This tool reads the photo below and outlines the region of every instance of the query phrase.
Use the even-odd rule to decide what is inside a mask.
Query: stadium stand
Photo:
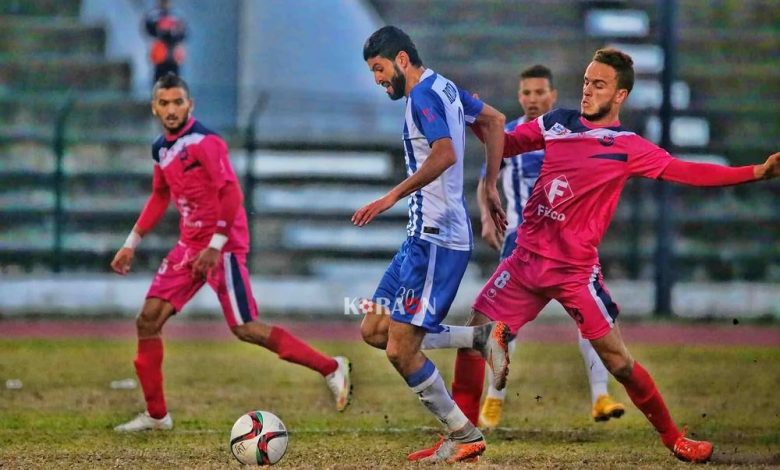
[[[131,96],[130,63],[105,58],[105,27],[78,21],[79,0],[0,0],[0,264],[4,273],[50,271],[57,255],[63,271],[103,272],[135,218],[149,187],[148,143],[157,130],[148,113],[148,104]],[[656,1],[648,0],[598,2],[559,0],[370,0],[384,21],[402,26],[416,40],[426,63],[514,117],[520,113],[515,97],[517,72],[527,65],[544,62],[554,70],[561,106],[577,106],[582,70],[594,50],[609,43],[631,47],[641,72],[633,109],[625,109],[624,124],[652,134],[654,111],[659,103]],[[405,206],[400,204],[373,226],[358,232],[349,225],[350,212],[402,178],[401,146],[330,142],[301,144],[287,140],[283,142],[258,141],[252,167],[257,190],[252,198],[254,251],[251,265],[254,273],[333,277],[341,275],[363,276],[380,271],[404,234]],[[678,154],[739,164],[757,162],[776,149],[780,94],[780,11],[768,0],[679,1],[680,51],[674,102],[680,117],[693,127],[679,128]],[[676,189],[674,203],[678,276],[679,280],[780,280],[780,206],[776,202],[780,187],[775,184],[703,191]],[[603,245],[602,257],[608,277],[652,279],[655,208],[652,182],[633,182]],[[597,35],[587,21],[594,9],[629,10],[647,30],[645,34],[614,33]],[[175,233],[173,216],[141,245],[138,269],[153,270]],[[478,277],[493,271],[496,256],[478,241],[470,275]],[[227,134],[238,173],[247,167],[243,129]],[[482,155],[471,139],[467,187],[475,188]],[[475,228],[479,225],[473,189],[468,195]],[[62,148],[62,173],[58,172],[54,153]],[[61,253],[52,252],[58,237],[63,241]],[[62,186],[64,198],[58,202],[55,188]]]

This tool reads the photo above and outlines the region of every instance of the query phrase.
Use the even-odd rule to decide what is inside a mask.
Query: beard
[[[591,114],[587,114],[582,111],[581,116],[590,121],[597,121],[603,118],[608,115],[611,111],[612,105],[610,101],[604,105],[600,106],[596,112]]]
[[[168,125],[167,121],[163,120],[162,124],[166,131],[170,134],[176,134],[184,128],[187,123],[189,119],[189,113],[180,121],[171,126]]]
[[[398,66],[394,63],[393,65],[394,69],[394,74],[390,81],[393,91],[393,93],[388,95],[391,100],[395,101],[405,96],[406,81],[405,77]]]

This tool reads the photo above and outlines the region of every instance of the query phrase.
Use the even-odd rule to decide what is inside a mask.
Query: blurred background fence
[[[659,3],[651,0],[599,1],[571,0],[230,0],[173,2],[190,27],[183,75],[192,85],[197,117],[227,138],[234,166],[244,182],[253,238],[251,268],[261,289],[259,302],[272,310],[341,313],[344,296],[368,296],[405,234],[406,206],[401,203],[367,228],[355,229],[348,220],[353,211],[403,178],[403,157],[400,141],[401,103],[390,103],[375,84],[362,59],[362,41],[381,24],[397,24],[413,37],[426,64],[515,118],[521,114],[516,95],[518,72],[537,62],[553,69],[561,107],[578,107],[582,73],[596,48],[618,45],[634,56],[638,81],[622,117],[625,125],[658,142],[663,52],[659,45]],[[134,311],[154,270],[175,239],[177,217],[172,213],[140,246],[135,270],[144,280],[126,285],[108,274],[109,262],[131,228],[151,187],[150,143],[159,131],[149,112],[148,93],[151,77],[140,30],[141,15],[153,2],[124,0],[0,0],[0,279],[4,293],[0,313],[80,311]],[[780,8],[775,0],[678,0],[678,64],[671,97],[675,113],[671,133],[673,154],[689,159],[740,165],[760,162],[779,148],[780,120]],[[739,187],[702,190],[674,186],[671,206],[675,313],[686,315],[780,315],[780,224],[779,183],[773,182]],[[628,314],[651,312],[658,209],[653,180],[631,181],[600,251],[606,277]],[[496,255],[478,240],[457,308],[466,309],[471,296],[496,266]],[[482,155],[476,141],[469,137],[466,170],[469,207],[477,234],[480,221],[474,196]],[[125,303],[110,303],[117,290],[131,293]],[[85,305],[68,303],[75,290]],[[216,304],[205,302],[203,310],[213,310]]]

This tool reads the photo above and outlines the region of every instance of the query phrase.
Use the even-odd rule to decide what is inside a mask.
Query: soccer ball
[[[252,465],[272,465],[280,461],[286,452],[288,441],[288,435],[285,426],[277,416],[267,411],[252,411],[241,416],[234,424],[231,431],[230,445],[231,451],[235,458],[243,464]]]

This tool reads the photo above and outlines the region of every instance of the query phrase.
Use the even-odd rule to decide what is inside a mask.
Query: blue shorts
[[[516,246],[517,230],[506,233],[500,255],[499,261],[502,261],[511,255],[514,250]]]
[[[391,312],[393,320],[418,326],[429,332],[441,332],[440,323],[444,320],[455,297],[459,286],[468,264],[471,252],[448,249],[415,237],[408,237],[392,260],[380,282],[372,299],[374,303],[385,307]]]

